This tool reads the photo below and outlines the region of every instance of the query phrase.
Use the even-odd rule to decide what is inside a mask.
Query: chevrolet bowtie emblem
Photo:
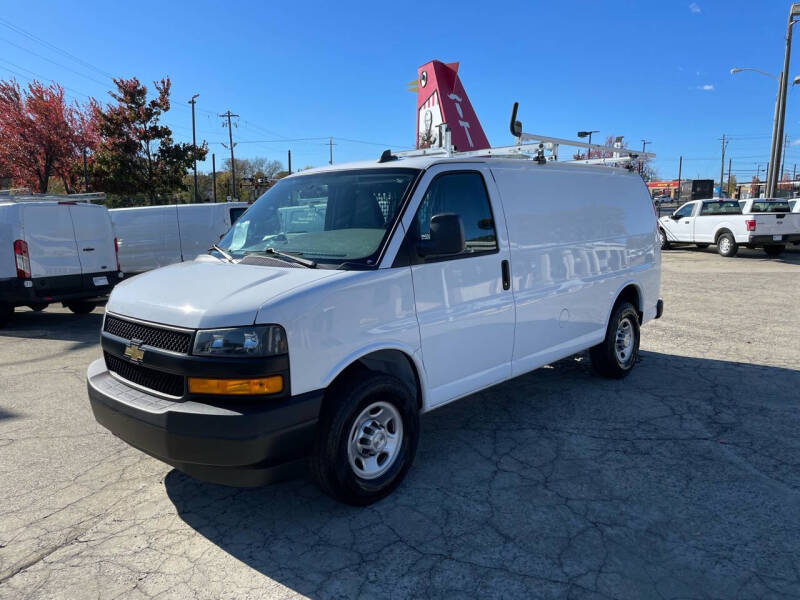
[[[138,341],[131,341],[125,349],[124,354],[134,362],[140,362],[143,358],[144,354],[144,350],[140,349]]]

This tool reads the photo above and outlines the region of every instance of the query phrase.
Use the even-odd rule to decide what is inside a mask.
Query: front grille
[[[191,333],[171,330],[142,324],[106,315],[104,331],[128,340],[140,340],[142,344],[161,349],[184,354],[189,354],[191,339]]]
[[[104,356],[107,368],[123,379],[143,387],[171,396],[181,397],[184,393],[184,380],[182,376],[156,370],[129,362],[104,352]]]

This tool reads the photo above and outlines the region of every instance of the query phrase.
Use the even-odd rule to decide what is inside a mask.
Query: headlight
[[[286,333],[280,325],[268,325],[266,326],[252,326],[198,331],[195,337],[193,355],[229,357],[262,357],[283,354],[287,352]]]

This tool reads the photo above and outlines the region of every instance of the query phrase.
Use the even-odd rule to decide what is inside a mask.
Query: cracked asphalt
[[[250,491],[199,483],[126,445],[94,422],[85,391],[85,367],[99,355],[98,336],[102,309],[81,317],[55,307],[38,314],[20,308],[14,322],[0,332],[0,598],[725,598],[800,598],[800,302],[800,249],[770,260],[761,252],[743,250],[736,259],[722,259],[712,249],[667,251],[663,264],[664,318],[643,328],[641,362],[626,381],[606,381],[593,376],[584,357],[573,357],[424,415],[419,453],[406,481],[391,497],[366,509],[343,506],[322,495],[307,478]]]

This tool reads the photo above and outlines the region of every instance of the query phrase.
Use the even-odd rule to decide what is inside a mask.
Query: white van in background
[[[72,201],[48,201],[17,199],[8,201],[0,200],[0,326],[12,316],[15,306],[27,306],[38,312],[51,303],[60,302],[77,314],[89,313],[96,305],[99,297],[107,295],[121,277],[116,253],[115,240],[108,212],[104,206]]]
[[[197,256],[204,253],[226,233],[237,219],[247,210],[248,204],[244,201],[223,203],[169,205],[114,209],[109,211],[119,245],[120,266],[124,274],[135,274],[186,260],[192,260]]]

